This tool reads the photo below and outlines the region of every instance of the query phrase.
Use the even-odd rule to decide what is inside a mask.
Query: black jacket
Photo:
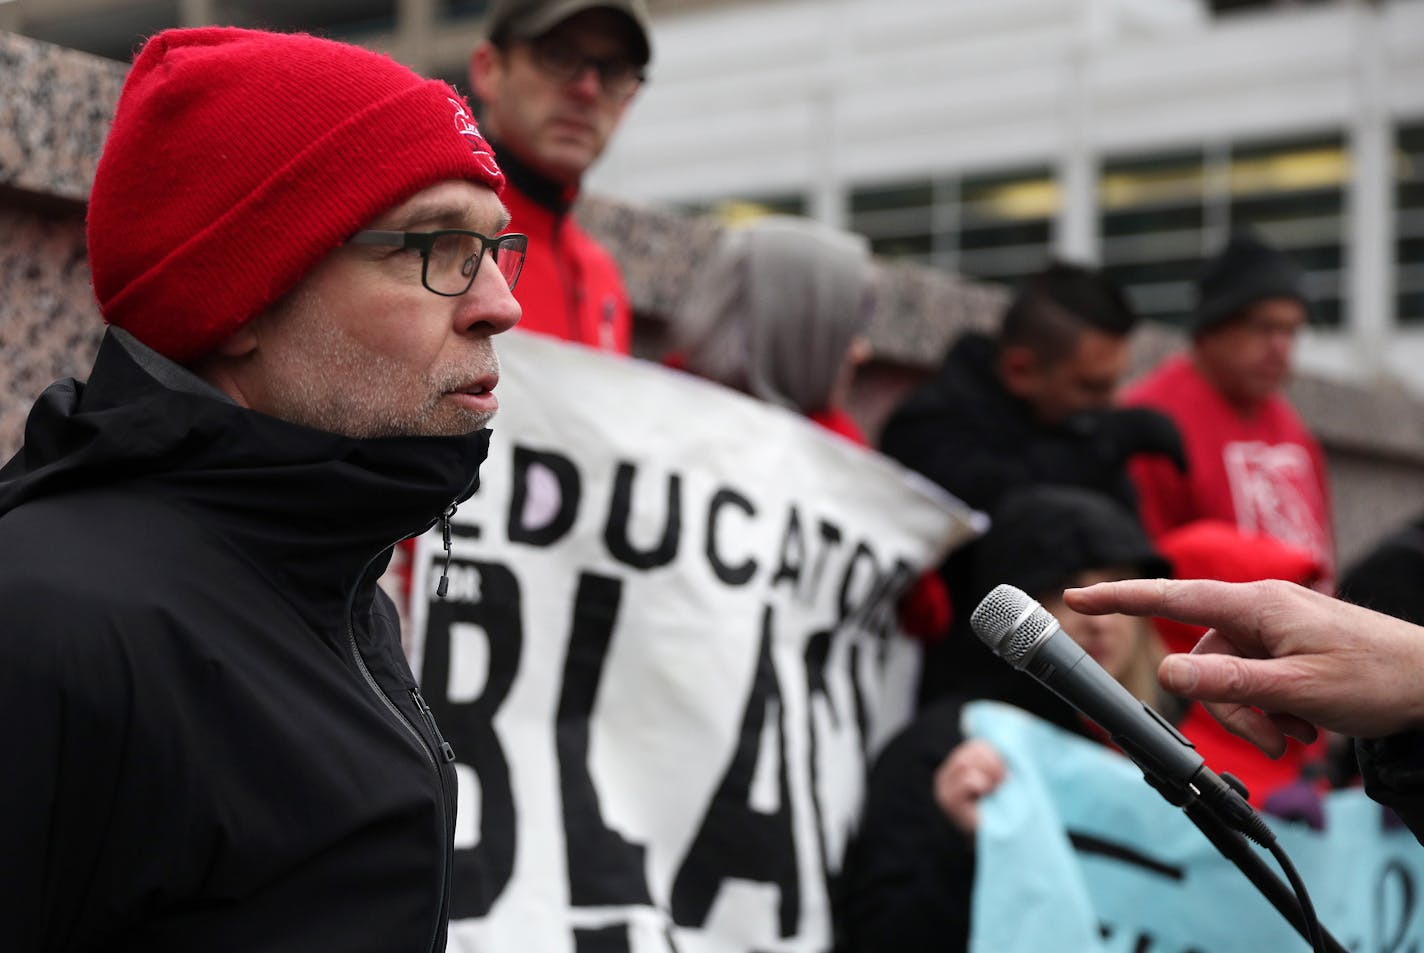
[[[1413,731],[1371,740],[1357,739],[1356,748],[1366,792],[1371,798],[1391,808],[1424,846],[1424,732]]]
[[[837,913],[840,953],[956,953],[968,947],[975,854],[973,837],[960,831],[939,807],[933,796],[935,773],[949,753],[964,740],[960,725],[963,697],[944,698],[922,711],[914,721],[889,742],[877,758],[869,776],[859,829],[848,848],[842,876],[842,893]]]
[[[1082,412],[1060,426],[1039,424],[1029,405],[1005,390],[995,371],[996,343],[978,332],[967,332],[952,345],[939,371],[893,412],[881,436],[881,450],[978,509],[991,513],[1013,491],[1045,484],[1072,486],[1104,494],[1135,515],[1136,501],[1125,463],[1132,453],[1159,452],[1181,458],[1180,439],[1169,420],[1138,408]],[[1019,678],[975,639],[966,625],[973,608],[988,590],[975,585],[973,566],[977,543],[955,549],[941,570],[955,607],[953,630],[927,653],[920,690],[922,703],[948,692],[985,684],[989,694],[1001,695],[1014,704],[1034,708],[1029,697],[1045,693],[1036,687],[1022,687]]]
[[[1007,491],[1033,484],[1050,483],[1078,486],[1111,495],[1135,512],[1136,500],[1124,467],[1125,457],[1115,440],[1100,425],[1111,413],[1083,414],[1058,427],[1037,423],[1028,404],[1006,392],[995,371],[996,343],[977,331],[963,334],[950,349],[939,371],[893,412],[881,436],[882,451],[936,482],[971,506],[990,511]]]
[[[429,527],[452,502],[471,494],[489,436],[350,440],[242,409],[121,332],[108,333],[87,384],[60,381],[44,393],[30,414],[22,450],[0,473],[0,744],[8,777],[0,788],[0,931],[7,950],[203,951],[422,951],[444,949],[455,796],[454,769],[401,652],[393,607],[374,586],[395,541]]]

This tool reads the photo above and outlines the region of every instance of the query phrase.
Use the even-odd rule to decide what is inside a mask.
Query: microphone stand
[[[1229,859],[1307,942],[1311,944],[1310,932],[1297,896],[1262,859],[1249,840],[1240,832],[1225,821],[1190,788],[1163,782],[1149,770],[1144,770],[1144,779],[1172,804],[1179,807],[1225,858]],[[1318,924],[1321,940],[1328,953],[1349,953],[1322,924]]]
[[[1247,838],[1219,819],[1201,800],[1194,799],[1182,807],[1183,811],[1223,855],[1234,863],[1259,891],[1295,929],[1310,944],[1310,934],[1296,896],[1263,860]],[[1324,947],[1332,953],[1348,953],[1324,925],[1320,923],[1319,930]]]

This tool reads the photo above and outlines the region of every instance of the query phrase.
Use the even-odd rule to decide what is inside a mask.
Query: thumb
[[[1166,657],[1160,667],[1159,680],[1163,687],[1174,694],[1203,701],[1240,703],[1270,709],[1277,708],[1279,701],[1272,691],[1273,684],[1278,684],[1280,680],[1270,678],[1270,667],[1274,660],[1247,659],[1227,654],[1174,654]]]
[[[1227,655],[1169,655],[1159,667],[1159,682],[1167,691],[1180,696],[1202,701],[1210,713],[1228,730],[1252,743],[1273,759],[1280,757],[1286,750],[1286,735],[1272,717],[1252,706],[1273,707],[1258,688],[1257,667],[1269,664],[1261,660],[1249,660]]]

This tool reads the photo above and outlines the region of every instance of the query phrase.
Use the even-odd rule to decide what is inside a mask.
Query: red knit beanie
[[[180,364],[201,357],[287,292],[330,251],[378,215],[428,186],[447,180],[468,180],[502,191],[504,180],[463,99],[444,82],[426,80],[383,54],[312,36],[215,27],[162,32],[145,44],[127,77],[93,184],[88,213],[88,249],[96,295],[104,318]]]

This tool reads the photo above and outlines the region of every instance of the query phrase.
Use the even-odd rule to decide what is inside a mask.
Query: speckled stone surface
[[[82,214],[46,215],[0,205],[0,286],[6,290],[0,304],[0,399],[0,459],[7,458],[21,443],[25,416],[37,395],[56,378],[86,375],[103,329],[92,295],[89,270],[85,256]]]
[[[102,331],[85,261],[82,208],[124,75],[123,65],[0,32],[0,288],[0,460],[19,447],[25,414],[38,393],[54,379],[85,374]],[[1309,377],[1296,381],[1289,394],[1309,425],[1320,435],[1330,457],[1341,560],[1347,563],[1377,538],[1424,508],[1424,400],[1395,388],[1374,388]],[[966,328],[993,328],[1008,298],[1004,290],[909,265],[882,262],[880,292],[869,332],[878,361],[857,381],[852,412],[872,437],[899,397],[937,365],[948,343]],[[638,317],[636,351],[654,356],[689,279],[716,240],[717,224],[590,196],[579,203],[579,218],[614,254],[623,269]],[[1133,370],[1139,372],[1183,344],[1180,334],[1148,327],[1135,340]]]
[[[37,195],[81,202],[87,197],[100,149],[107,134],[125,70],[121,64],[6,33],[0,33],[0,160],[0,185]]]

